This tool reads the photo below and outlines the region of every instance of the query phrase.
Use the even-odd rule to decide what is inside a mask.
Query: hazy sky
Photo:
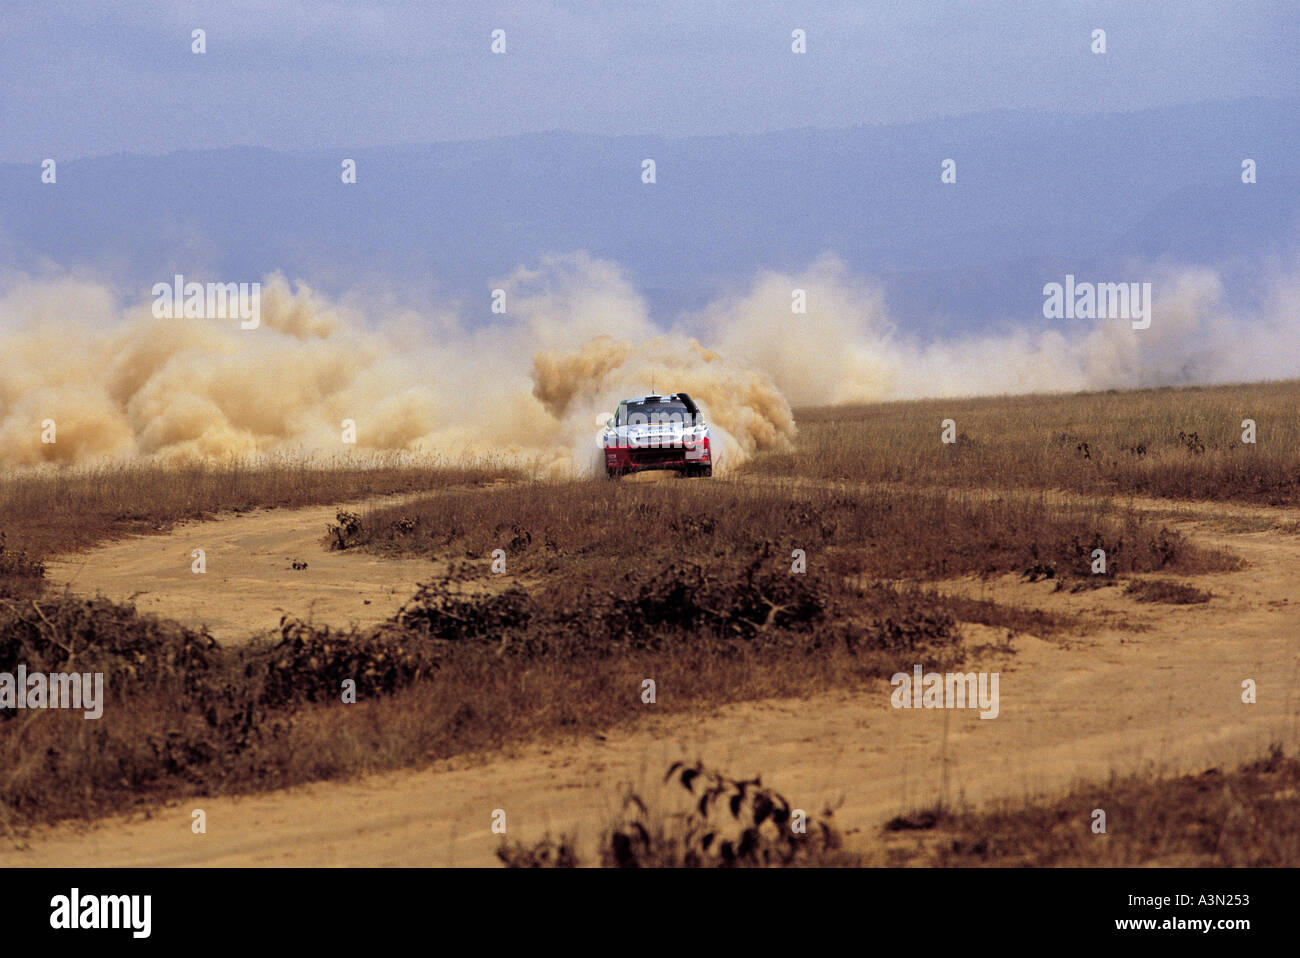
[[[552,129],[675,136],[906,121],[999,109],[1037,108],[1086,113],[1251,96],[1300,95],[1300,3],[1223,0],[1068,2],[1001,0],[997,2],[717,2],[713,0],[598,3],[563,2],[222,0],[169,3],[117,0],[58,3],[0,0],[0,162],[250,145],[282,149],[364,146],[486,137]],[[797,26],[807,31],[808,54],[792,54],[790,34]],[[1107,55],[1090,53],[1090,32],[1107,30]],[[190,31],[207,30],[207,54],[190,53]],[[506,30],[507,54],[490,53],[490,33]]]

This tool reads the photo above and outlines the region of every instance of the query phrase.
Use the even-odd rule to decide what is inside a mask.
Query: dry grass
[[[1199,774],[1160,779],[1145,772],[1081,786],[1055,801],[1008,804],[989,812],[948,812],[939,810],[909,819],[921,829],[886,839],[888,863],[953,867],[984,866],[1073,867],[1151,866],[1208,867],[1293,867],[1300,858],[1300,760],[1285,756],[1276,745],[1267,757],[1230,771],[1214,768]],[[1092,832],[1094,808],[1106,811],[1106,834]]]
[[[515,742],[596,731],[672,712],[689,712],[739,700],[802,696],[858,684],[919,662],[944,670],[962,661],[960,635],[953,620],[916,591],[850,585],[733,565],[708,572],[687,565],[630,577],[619,594],[595,585],[557,597],[546,593],[461,594],[450,581],[427,587],[390,623],[366,632],[334,632],[286,620],[281,641],[224,648],[208,637],[102,599],[0,600],[0,670],[62,671],[75,661],[78,670],[105,673],[103,717],[92,722],[71,711],[0,711],[0,825],[90,817],[184,795],[260,791],[310,781],[402,767]],[[644,678],[654,677],[663,689],[652,709],[639,698]],[[356,681],[356,704],[342,704],[343,679]]]
[[[1210,483],[1239,455],[1205,424],[1209,411],[1251,400],[1263,443],[1273,443],[1271,418],[1291,387],[1267,386],[1253,398],[1234,390],[1198,397],[1195,409],[1162,393],[956,404],[904,404],[806,416],[798,457],[760,456],[748,470],[790,480],[629,483],[539,481],[496,464],[416,465],[399,461],[332,469],[299,463],[129,468],[7,477],[0,491],[0,636],[0,670],[17,663],[57,669],[73,648],[83,669],[98,661],[112,678],[104,718],[91,722],[69,713],[0,714],[0,811],[11,824],[99,814],[182,795],[253,791],[422,763],[436,758],[640,721],[642,679],[671,676],[655,712],[700,710],[739,700],[800,696],[857,685],[918,662],[940,670],[964,660],[961,621],[1049,636],[1087,624],[1063,616],[940,595],[916,583],[966,574],[1016,574],[1091,584],[1090,551],[1105,548],[1109,580],[1135,573],[1203,573],[1237,568],[1235,557],[1200,547],[1133,509],[1100,501],[1072,503],[1026,485],[1112,491],[1120,480],[1051,432],[1093,428],[1102,449],[1139,421],[1164,430],[1177,409],[1207,449],[1132,454],[1152,478],[1182,470],[1224,497],[1257,498],[1258,486]],[[417,489],[429,495],[342,519],[326,546],[461,559],[463,571],[423,588],[394,619],[374,630],[337,632],[286,621],[281,642],[224,649],[207,637],[111,603],[39,595],[39,563],[50,554],[223,511],[340,502]],[[937,419],[952,416],[969,438],[954,447],[939,446]],[[358,681],[358,704],[340,705],[344,678]],[[508,576],[488,572],[494,549],[506,550]],[[792,573],[793,551],[805,553],[807,572]],[[1107,413],[1128,415],[1128,426],[1103,422]],[[971,441],[971,428],[1003,438]],[[989,492],[1001,483],[1022,492]]]
[[[957,619],[1045,634],[1071,626],[1063,618],[874,581],[878,577],[1014,570],[1039,575],[1054,562],[1062,575],[1085,573],[1080,557],[1097,542],[1113,552],[1113,569],[1218,569],[1231,559],[1193,547],[1172,532],[1147,527],[1136,514],[937,493],[845,492],[782,486],[570,482],[446,490],[344,522],[332,540],[389,552],[463,553],[469,565],[423,587],[391,621],[373,630],[338,632],[286,620],[280,643],[223,648],[206,636],[138,616],[128,607],[71,598],[0,601],[0,667],[57,670],[74,654],[81,669],[104,670],[110,695],[103,718],[93,722],[63,712],[0,722],[0,798],[15,822],[83,816],[194,792],[252,791],[409,765],[510,743],[634,723],[647,713],[638,696],[643,678],[672,679],[654,711],[692,711],[739,700],[805,696],[833,688],[855,687],[916,663],[943,670],[964,660]],[[488,573],[490,548],[506,548],[513,573],[508,579]],[[809,571],[792,573],[790,551],[805,546]],[[343,680],[356,680],[358,705],[341,705]]]
[[[1230,500],[1290,507],[1300,502],[1300,381],[1220,387],[1190,387],[1086,394],[921,401],[795,411],[800,431],[796,452],[757,457],[746,467],[753,473],[868,482],[896,482],[938,485],[957,489],[992,488],[1064,489],[1088,493],[1118,493],[1193,500]],[[1249,418],[1257,423],[1257,443],[1243,444],[1241,421]],[[958,442],[941,444],[941,421],[955,421]]]
[[[1126,594],[1133,596],[1136,601],[1146,603],[1159,603],[1185,605],[1207,603],[1212,597],[1211,593],[1186,584],[1167,579],[1145,579],[1131,581],[1126,588]]]
[[[784,556],[803,549],[810,575],[836,574],[892,579],[933,579],[968,574],[1031,573],[1041,577],[1089,576],[1092,550],[1100,547],[1107,552],[1107,575],[1168,570],[1190,573],[1228,571],[1239,567],[1234,557],[1193,545],[1176,531],[1148,522],[1136,511],[1102,503],[1074,506],[1053,503],[1044,496],[1004,496],[937,490],[827,488],[800,484],[703,483],[673,482],[627,486],[575,481],[482,490],[447,490],[400,505],[375,509],[348,522],[331,540],[334,547],[363,547],[382,554],[433,556],[458,555],[487,564],[493,550],[504,550],[511,575],[552,577],[578,574],[584,567],[613,574],[625,566],[657,563],[688,556],[700,561],[752,556],[765,549]]]

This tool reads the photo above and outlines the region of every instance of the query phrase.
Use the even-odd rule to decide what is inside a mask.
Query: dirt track
[[[1243,572],[1185,579],[1216,594],[1208,606],[1140,606],[1113,588],[1073,595],[1053,592],[1053,583],[957,581],[950,587],[1050,609],[1116,610],[1150,631],[1107,630],[1060,644],[1019,636],[1011,659],[990,652],[979,667],[1001,670],[1001,715],[983,722],[974,713],[891,709],[885,681],[858,693],[736,705],[709,716],[653,716],[636,729],[523,747],[478,763],[455,759],[431,767],[242,798],[196,799],[158,810],[151,818],[41,829],[20,848],[0,844],[0,865],[491,865],[500,838],[489,831],[493,809],[505,809],[510,839],[529,840],[574,829],[587,847],[614,811],[623,784],[643,785],[647,797],[671,760],[697,757],[734,775],[757,774],[814,813],[827,802],[840,804],[835,819],[853,843],[867,844],[883,818],[938,798],[946,764],[949,794],[978,803],[1056,788],[1079,776],[1093,779],[1152,763],[1169,771],[1235,763],[1278,740],[1295,743],[1300,679],[1300,538],[1271,532],[1225,533],[1190,521],[1181,526],[1198,540],[1232,547],[1251,564]],[[125,596],[147,585],[158,601],[145,609],[243,627],[277,609],[315,599],[318,619],[365,620],[387,614],[377,601],[399,603],[429,563],[397,563],[349,553],[328,555],[316,544],[333,508],[246,515],[190,526],[166,536],[122,542],[52,569],[55,578],[81,568],[73,586]],[[189,550],[207,542],[210,576],[225,564],[230,592],[216,600],[198,590],[219,584],[189,573]],[[1189,514],[1296,520],[1294,511],[1196,506]],[[1241,681],[1249,677],[1258,683],[1258,705],[1241,704]],[[191,809],[207,811],[208,834],[190,834]],[[319,581],[289,570],[287,556],[304,557]],[[373,592],[372,605],[358,610],[357,585]],[[977,642],[982,630],[966,627]]]
[[[165,535],[132,537],[46,564],[49,581],[82,594],[101,593],[119,599],[133,597],[139,609],[195,627],[206,625],[215,637],[225,643],[246,641],[254,635],[275,632],[283,613],[336,626],[373,624],[391,616],[438,567],[426,560],[381,558],[361,552],[330,552],[321,544],[339,509],[362,509],[363,503],[320,507],[262,510],[182,525]],[[194,549],[205,551],[206,573],[192,572]],[[307,562],[306,569],[293,569],[294,560]],[[390,496],[376,503],[400,501]]]

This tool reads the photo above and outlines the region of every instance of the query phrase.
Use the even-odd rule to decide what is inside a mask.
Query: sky
[[[918,397],[1233,381],[1300,376],[1300,67],[1300,2],[1289,0],[866,2],[488,2],[0,1],[0,466],[145,455],[205,456],[338,449],[340,421],[356,420],[366,448],[515,452],[565,472],[600,468],[592,431],[619,399],[670,382],[705,403],[725,464],[789,442],[794,406]],[[226,316],[160,317],[149,308],[154,288],[180,274],[193,281],[260,283],[263,322],[250,332]],[[1044,286],[1076,275],[1087,282],[1150,285],[1151,322],[1137,329],[1126,314],[1058,320],[1043,313]],[[38,425],[58,421],[59,442],[45,443]],[[806,31],[807,53],[791,51],[793,30]],[[191,52],[193,30],[205,30],[206,53]],[[505,53],[491,52],[493,30],[505,31]],[[1092,52],[1096,29],[1105,30],[1105,56]],[[340,171],[356,157],[355,182]]]
[[[618,2],[319,2],[248,0],[168,4],[126,0],[59,3],[0,0],[0,162],[249,146],[288,150],[478,139],[550,130],[674,137],[909,122],[997,110],[1037,109],[1088,114],[1246,97],[1300,95],[1300,4],[1293,2],[1052,2],[1045,0],[986,2],[733,2],[665,0]],[[1107,30],[1107,56],[1091,54],[1091,31]],[[807,54],[791,53],[791,30],[806,30]],[[191,53],[191,30],[206,30],[206,54]],[[491,33],[505,30],[506,54],[491,54]]]

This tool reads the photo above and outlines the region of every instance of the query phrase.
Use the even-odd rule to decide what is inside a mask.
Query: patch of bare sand
[[[363,503],[289,509],[266,509],[185,523],[162,535],[135,536],[47,562],[47,578],[55,587],[86,595],[102,594],[118,600],[134,599],[141,612],[157,614],[195,628],[206,625],[215,638],[229,644],[276,632],[282,613],[334,626],[371,625],[388,618],[442,567],[426,559],[384,558],[358,550],[330,551],[323,546],[328,527],[342,508],[353,511],[402,501],[402,497],[386,497]],[[204,549],[206,573],[193,572],[193,550]],[[305,568],[293,569],[294,561],[307,563]]]

